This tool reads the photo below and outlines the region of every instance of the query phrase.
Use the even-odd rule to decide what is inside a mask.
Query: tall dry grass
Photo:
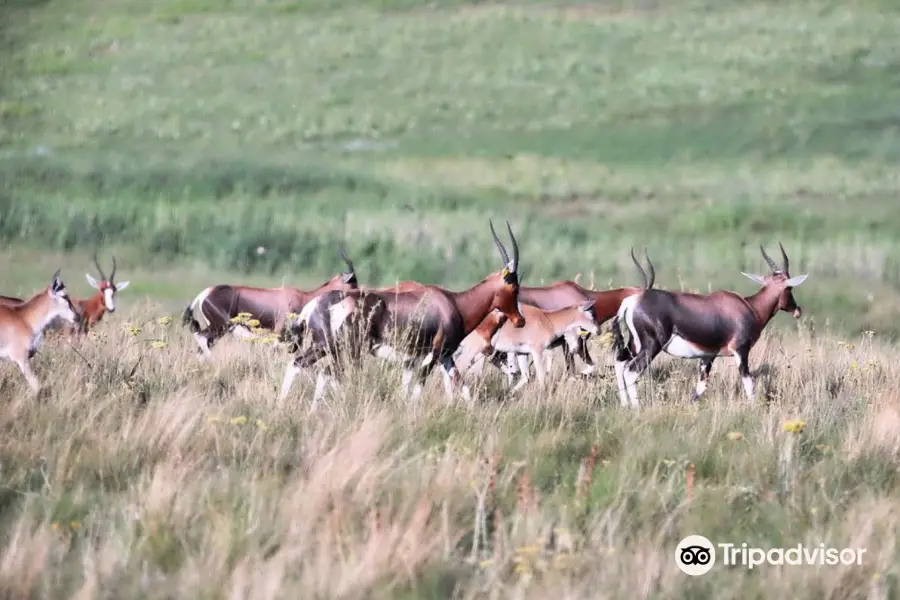
[[[188,332],[146,305],[107,317],[91,338],[73,348],[66,340],[48,339],[33,362],[47,392],[33,400],[13,364],[0,367],[0,589],[13,598],[418,598],[422,597],[611,598],[889,598],[898,593],[900,518],[900,393],[897,389],[899,350],[874,336],[848,341],[801,328],[787,335],[767,333],[751,356],[761,399],[752,405],[743,399],[732,360],[717,362],[705,401],[686,405],[696,371],[695,364],[661,358],[642,390],[646,406],[637,412],[619,407],[611,373],[586,381],[556,379],[546,391],[531,385],[517,398],[501,397],[506,377],[491,371],[474,405],[447,401],[437,372],[415,410],[400,395],[397,368],[370,359],[328,403],[310,412],[313,380],[301,377],[285,403],[276,400],[288,356],[270,345],[227,339],[215,347],[212,362],[200,363]],[[680,539],[695,532],[716,541],[764,547],[811,545],[866,548],[862,566],[730,568],[718,565],[706,576],[690,578],[676,568],[673,550]],[[806,424],[801,433],[783,431],[792,419]],[[608,363],[608,353],[596,346],[594,356]]]

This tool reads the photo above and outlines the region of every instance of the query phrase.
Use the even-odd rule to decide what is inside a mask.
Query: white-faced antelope
[[[31,369],[30,362],[39,345],[46,327],[56,318],[60,318],[69,323],[77,324],[81,317],[74,307],[65,285],[59,277],[59,270],[57,270],[49,286],[37,293],[31,298],[13,306],[0,306],[0,359],[7,358],[16,364],[33,392],[37,394],[40,389],[40,384]]]
[[[556,282],[549,286],[533,287],[523,286],[520,290],[520,301],[524,304],[532,305],[545,311],[552,311],[579,305],[587,301],[593,302],[594,321],[598,328],[605,322],[614,317],[624,299],[631,297],[653,287],[655,280],[655,269],[645,250],[645,255],[650,273],[649,277],[636,258],[632,248],[631,257],[642,278],[644,287],[626,287],[608,290],[596,291],[587,289],[570,280]],[[574,370],[574,355],[578,355],[587,366],[581,373],[590,375],[595,369],[595,363],[587,348],[587,342],[590,336],[580,335],[576,330],[565,334],[565,343],[562,347],[567,371],[571,374]],[[510,360],[510,368],[515,369]]]
[[[639,406],[636,388],[636,381],[649,367],[653,359],[662,351],[679,358],[700,359],[700,375],[692,400],[696,400],[704,393],[713,361],[720,356],[731,356],[736,360],[746,396],[752,400],[754,396],[754,384],[749,367],[749,354],[765,327],[778,311],[790,312],[798,319],[802,312],[791,291],[805,281],[808,274],[790,277],[788,256],[779,242],[784,264],[779,268],[760,245],[760,250],[772,273],[765,276],[741,273],[762,286],[755,294],[745,297],[730,291],[718,291],[707,295],[659,290],[647,290],[624,300],[613,322],[614,346],[616,357],[615,367],[622,405]],[[623,319],[631,335],[630,348],[626,347],[619,325]]]
[[[222,284],[206,288],[188,305],[183,314],[183,324],[189,326],[199,347],[199,351],[205,357],[210,355],[210,349],[217,340],[238,327],[232,320],[240,314],[248,314],[259,323],[259,328],[270,329],[282,336],[288,314],[299,313],[310,300],[332,290],[349,290],[358,288],[354,266],[342,247],[340,253],[349,270],[339,273],[312,291],[304,291],[293,287],[261,288],[247,286]]]
[[[528,383],[529,358],[533,359],[539,385],[543,387],[546,381],[545,366],[548,357],[547,353],[566,342],[565,336],[582,332],[596,335],[599,331],[593,311],[595,302],[587,299],[578,305],[551,311],[547,311],[522,303],[520,309],[528,324],[521,328],[511,327],[508,323],[500,327],[489,343],[500,356],[505,355],[510,362],[514,359],[518,359],[518,370],[521,374],[520,381],[510,390],[514,393]],[[498,356],[491,363],[500,368]],[[506,370],[511,384],[513,372]]]
[[[514,253],[511,260],[490,222],[491,233],[503,261],[503,269],[488,276],[467,291],[453,292],[440,287],[408,282],[388,291],[356,290],[345,292],[330,292],[315,299],[305,306],[298,320],[299,324],[307,326],[313,333],[313,346],[305,353],[298,356],[288,367],[282,387],[281,398],[286,396],[298,372],[327,356],[335,358],[331,369],[337,368],[337,356],[345,352],[357,363],[364,352],[403,363],[403,388],[409,393],[409,384],[417,378],[410,395],[414,400],[420,396],[426,378],[437,363],[443,367],[445,390],[452,399],[457,372],[452,356],[465,337],[478,326],[492,310],[498,309],[510,319],[515,327],[524,327],[526,320],[519,311],[518,282],[519,248],[511,227],[507,225]],[[322,396],[327,378],[320,370],[317,382],[314,403]],[[349,341],[340,350],[336,344],[339,332],[342,341]]]
[[[100,266],[96,254],[93,255],[93,262],[100,277],[99,281],[95,280],[89,273],[85,274],[88,284],[97,290],[96,294],[86,299],[77,299],[72,302],[81,315],[80,325],[76,330],[82,333],[86,333],[103,318],[106,312],[113,313],[116,309],[116,293],[128,287],[130,280],[116,283],[114,278],[117,268],[115,256],[112,257],[112,270],[108,278]]]

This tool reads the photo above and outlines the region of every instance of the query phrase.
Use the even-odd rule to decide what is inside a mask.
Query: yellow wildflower
[[[267,430],[267,427],[265,423],[261,420],[257,419],[256,422],[257,427],[262,430]]]
[[[800,433],[804,430],[806,425],[804,421],[795,419],[796,420],[790,420],[785,422],[782,427],[783,431],[793,433]]]
[[[166,342],[162,340],[152,340],[151,342],[151,346],[157,349],[162,349],[166,347],[167,347],[167,342]]]
[[[235,417],[231,419],[231,423],[236,425],[241,424],[243,424],[247,422],[247,417],[243,416],[238,416],[240,417]]]
[[[738,441],[743,439],[743,434],[740,432],[736,431],[732,431],[727,434],[727,439],[731,441]]]
[[[158,324],[165,326],[169,325],[173,319],[169,316],[163,316],[165,317],[160,317],[157,321]]]
[[[126,329],[130,334],[131,335],[135,337],[140,334],[141,330],[141,328],[130,324],[126,324]]]
[[[79,530],[81,525],[79,521],[71,521],[70,523],[70,527],[74,530]]]

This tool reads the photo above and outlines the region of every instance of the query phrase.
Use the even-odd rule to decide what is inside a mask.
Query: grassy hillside
[[[411,278],[463,287],[495,267],[486,219],[510,220],[522,238],[524,268],[530,283],[593,273],[598,286],[635,282],[628,246],[648,246],[665,286],[693,289],[728,287],[753,291],[738,272],[763,269],[757,244],[784,242],[797,270],[813,273],[800,298],[809,315],[853,329],[895,333],[900,299],[900,211],[896,209],[900,57],[895,42],[900,16],[888,3],[791,2],[522,4],[273,2],[250,1],[19,2],[5,8],[3,81],[0,240],[60,251],[118,248],[143,261],[201,261],[220,270],[322,281],[338,268],[335,242],[344,237],[366,280],[375,283]]]

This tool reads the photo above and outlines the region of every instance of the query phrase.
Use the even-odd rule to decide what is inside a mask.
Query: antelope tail
[[[279,336],[279,341],[287,345],[290,353],[295,354],[299,351],[302,345],[303,337],[306,330],[306,323],[298,320],[286,324],[281,330]]]
[[[186,307],[183,313],[182,318],[182,325],[190,328],[193,333],[197,333],[200,329],[199,324],[193,317],[193,306],[190,302]]]
[[[620,328],[620,318],[618,314],[611,320],[610,330],[613,336],[613,342],[612,347],[614,352],[617,356],[625,350],[625,341]]]
[[[196,333],[210,326],[210,322],[203,312],[203,304],[215,288],[209,286],[199,293],[186,308],[183,314],[182,320],[183,324],[190,327],[192,332]]]
[[[619,362],[627,361],[633,357],[631,349],[626,343],[620,327],[620,321],[627,318],[627,314],[629,310],[633,310],[641,295],[632,295],[623,300],[616,314],[611,321],[611,332],[613,336],[613,348],[615,355],[615,360]]]
[[[299,351],[304,339],[304,335],[309,328],[309,322],[313,314],[323,300],[323,297],[331,297],[330,292],[316,297],[315,297],[303,306],[298,316],[289,322],[286,322],[280,333],[279,340],[283,343],[289,344],[291,354]]]

